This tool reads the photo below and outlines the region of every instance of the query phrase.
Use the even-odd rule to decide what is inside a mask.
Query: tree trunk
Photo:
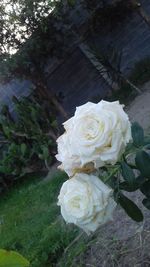
[[[61,102],[60,104],[56,97],[47,87],[44,83],[40,81],[39,83],[39,80],[36,84],[37,86],[36,90],[38,90],[41,96],[46,99],[55,106],[56,110],[62,115],[65,120],[67,120],[69,117],[67,113],[61,104]]]

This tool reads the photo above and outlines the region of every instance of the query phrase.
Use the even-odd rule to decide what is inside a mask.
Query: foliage
[[[1,199],[0,204],[0,219],[1,223],[0,240],[0,247],[11,250],[17,251],[26,257],[27,257],[33,267],[40,267],[55,266],[61,257],[65,249],[73,240],[78,235],[78,229],[74,227],[69,227],[59,218],[59,208],[56,203],[58,194],[62,183],[67,179],[66,175],[61,172],[57,172],[54,174],[49,176],[49,180],[39,182],[35,178],[33,182],[30,177],[30,183],[25,182],[24,184],[18,185]]]
[[[51,264],[50,266],[54,266],[55,267],[56,262],[60,259],[64,251],[64,250],[76,236],[78,232],[79,231],[75,228],[68,228],[65,224],[65,223],[59,220],[53,223],[43,231],[43,235],[36,250],[35,255],[32,256],[32,265],[33,267],[37,267],[44,266],[42,265],[45,261],[46,264],[46,262]],[[46,266],[48,266],[49,265],[45,265]]]
[[[142,212],[138,206],[130,199],[123,192],[133,192],[139,190],[143,193],[144,197],[142,204],[147,208],[150,209],[150,138],[144,136],[144,132],[142,127],[136,122],[132,124],[132,134],[133,142],[128,145],[127,148],[120,161],[112,167],[110,166],[104,168],[104,172],[105,174],[102,179],[112,187],[114,191],[114,197],[116,201],[125,211],[128,215],[130,217],[137,222],[143,221],[143,216]]]
[[[78,240],[79,241],[75,243],[71,246],[70,246],[68,251],[65,252],[63,256],[60,260],[58,264],[58,267],[70,267],[74,266],[83,267],[84,265],[79,266],[81,265],[78,263],[76,263],[76,259],[78,259],[80,255],[81,255],[85,252],[88,247],[87,242],[87,241],[82,235],[82,239]]]
[[[150,75],[150,58],[148,57],[136,63],[134,67],[129,76],[129,80],[135,85],[139,86],[149,81]],[[120,85],[119,89],[115,91],[114,89],[112,96],[107,96],[105,99],[109,101],[114,101],[119,99],[121,103],[123,103],[126,105],[130,103],[132,99],[133,99],[137,96],[137,92],[128,84],[124,83],[126,82],[121,82]],[[96,102],[100,101],[102,99],[99,97],[97,97]],[[109,72],[108,73],[109,75]]]
[[[1,44],[0,53],[0,68],[1,80],[6,79],[15,75],[24,76],[35,76],[39,78],[37,73],[43,72],[43,67],[47,59],[48,55],[60,57],[65,53],[66,46],[68,46],[71,31],[69,31],[71,23],[70,22],[67,15],[72,6],[69,2],[65,4],[58,0],[37,0],[35,1],[27,0],[7,1],[1,1],[0,16],[0,46]]]
[[[92,17],[92,21],[91,26],[92,33],[95,32],[95,33],[99,32],[99,29],[103,29],[104,28],[108,30],[108,31],[112,31],[112,29],[116,27],[118,23],[125,20],[134,10],[133,7],[128,3],[132,0],[123,1],[125,0],[113,1],[107,1],[103,0],[102,3],[102,5],[99,5],[97,9],[95,11]]]
[[[104,1],[93,1],[91,6],[91,1],[79,0],[69,0],[65,1],[55,0],[38,0],[34,1],[28,0],[20,0],[12,1],[5,0],[5,2],[1,1],[0,16],[0,70],[1,80],[4,80],[13,76],[26,76],[35,77],[39,79],[38,74],[44,72],[45,63],[47,62],[48,56],[61,58],[66,54],[68,50],[78,39],[74,31],[73,33],[74,21],[72,17],[76,11],[76,16],[80,16],[80,12],[82,11],[83,17],[94,10],[97,5],[101,3],[103,5]],[[75,23],[75,30],[76,32],[76,21]]]
[[[104,1],[94,1],[91,5],[91,1],[87,1],[81,0],[80,1],[74,0],[68,0],[64,2],[59,0],[38,0],[34,1],[30,0],[22,0],[10,1],[6,0],[0,2],[1,6],[0,11],[0,30],[0,41],[1,45],[0,50],[0,54],[6,59],[8,55],[13,53],[17,50],[28,40],[30,36],[35,35],[31,38],[31,42],[35,40],[40,42],[37,46],[42,45],[42,41],[46,41],[52,43],[50,44],[54,46],[52,33],[55,35],[55,41],[59,43],[60,39],[64,40],[62,34],[64,30],[67,35],[67,30],[66,26],[71,26],[72,22],[71,20],[69,21],[70,14],[73,8],[74,9],[83,7],[88,10],[94,9],[96,5],[100,2],[104,5]],[[51,33],[51,35],[46,37],[46,33]],[[45,38],[40,41],[41,35]],[[50,27],[51,25],[51,29],[47,29]]]
[[[11,115],[7,106],[4,106],[0,114],[0,148],[1,152],[0,163],[0,187],[1,191],[5,188],[12,184],[17,179],[21,178],[27,173],[31,172],[35,172],[43,169],[48,170],[48,166],[53,162],[54,156],[56,152],[55,147],[55,139],[57,131],[58,130],[56,121],[50,110],[46,110],[42,104],[39,99],[26,97],[18,100],[14,97],[15,109],[15,120]]]
[[[133,70],[130,75],[130,80],[135,84],[140,85],[144,84],[144,83],[149,81],[150,75],[150,57],[147,57],[145,58],[139,62],[136,63]]]
[[[0,27],[1,25],[1,44],[2,42],[1,50],[1,54],[6,53],[11,53],[11,50],[15,50],[19,48],[21,44],[25,42],[29,37],[35,31],[39,24],[43,22],[44,18],[48,16],[51,12],[55,6],[58,1],[54,0],[55,1],[44,1],[38,0],[34,1],[34,2],[30,0],[26,1],[22,0],[23,1],[9,1],[5,0],[7,1],[1,1],[1,7],[0,11],[1,21]]]
[[[4,249],[0,249],[0,266],[3,267],[7,267],[5,266],[10,267],[14,266],[17,267],[28,267],[29,265],[28,259],[27,261],[23,256],[16,252],[3,250]]]

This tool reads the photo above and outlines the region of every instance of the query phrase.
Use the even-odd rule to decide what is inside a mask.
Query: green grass
[[[52,179],[45,182],[41,182],[33,180],[31,184],[27,183],[17,186],[11,190],[8,194],[3,196],[0,202],[0,248],[10,249],[18,251],[30,261],[32,267],[47,267],[56,266],[56,263],[62,255],[64,250],[75,237],[78,233],[78,229],[75,227],[67,226],[63,221],[60,215],[60,210],[57,204],[57,198],[61,185],[67,178],[65,174],[61,172],[57,172]]]
[[[82,238],[83,239],[78,240],[78,242],[77,242],[71,247],[70,248],[66,254],[67,255],[63,255],[63,256],[60,260],[58,264],[58,267],[71,267],[75,266],[80,267],[84,267],[84,265],[82,264],[80,264],[79,259],[80,261],[80,256],[84,254],[83,253],[87,250],[88,246],[87,245],[87,240]]]

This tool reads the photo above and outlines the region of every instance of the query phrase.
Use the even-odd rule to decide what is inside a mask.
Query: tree
[[[36,36],[42,32],[46,32],[47,30],[49,17],[52,17],[52,12],[54,17],[58,16],[61,5],[59,0],[38,0],[34,1],[30,0],[0,0],[0,35],[1,49],[0,51],[1,55],[6,55],[14,53],[22,47],[22,44],[26,42],[32,34],[36,32]]]
[[[0,77],[0,81],[7,80],[14,76],[24,77],[32,81],[38,91],[44,98],[48,99],[50,103],[54,105],[58,111],[62,114],[65,119],[68,117],[65,111],[55,95],[49,87],[48,89],[46,72],[44,70],[48,57],[57,57],[58,59],[63,58],[74,43],[80,42],[80,40],[84,38],[81,33],[77,32],[73,24],[72,17],[73,12],[78,8],[85,9],[88,15],[86,30],[86,34],[91,26],[92,20],[96,14],[97,7],[107,7],[107,1],[103,0],[93,0],[92,2],[89,0],[41,0],[0,0]],[[126,2],[135,8],[135,2],[137,7],[137,1],[129,0]]]
[[[0,2],[0,68],[1,80],[7,80],[14,76],[24,77],[30,79],[40,93],[56,106],[57,110],[67,119],[67,115],[63,108],[55,96],[47,86],[44,68],[48,55],[62,57],[68,44],[70,36],[68,29],[70,26],[70,22],[67,17],[67,14],[71,6],[67,4],[63,4],[57,0],[38,0],[34,1],[30,0],[6,0]]]
[[[65,1],[55,0],[0,0],[0,77],[1,81],[8,80],[14,76],[24,77],[32,81],[39,93],[45,98],[49,100],[63,116],[65,119],[68,117],[65,111],[52,91],[47,85],[47,78],[44,69],[48,56],[53,57],[62,58],[67,52],[74,42],[80,41],[80,35],[78,39],[73,29],[73,24],[71,14],[78,6],[82,9],[86,9],[87,13],[89,14],[95,10],[96,6],[100,4],[104,5],[104,0],[100,1],[94,0],[91,6],[91,1],[87,0],[63,0]]]

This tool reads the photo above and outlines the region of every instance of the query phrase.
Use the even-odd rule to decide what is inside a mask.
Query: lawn
[[[67,226],[60,215],[60,210],[57,204],[57,198],[61,185],[67,178],[63,172],[56,172],[50,180],[42,181],[44,180],[34,180],[17,186],[8,193],[1,197],[0,204],[0,248],[11,249],[19,252],[31,262],[31,267],[49,267],[56,266],[61,258],[65,249],[72,241],[78,235],[79,231],[75,226]],[[67,264],[63,266],[67,266]]]

